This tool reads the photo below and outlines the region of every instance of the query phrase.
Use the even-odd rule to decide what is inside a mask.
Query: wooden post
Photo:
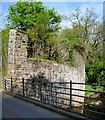
[[[70,79],[70,108],[72,108],[72,81]]]
[[[22,78],[22,82],[23,90],[23,97],[24,95],[24,78]]]

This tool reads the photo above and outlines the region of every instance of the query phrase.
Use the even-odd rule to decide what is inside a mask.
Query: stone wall
[[[9,77],[24,77],[28,78],[31,76],[36,76],[43,75],[48,81],[55,82],[53,81],[60,82],[69,82],[70,80],[73,82],[77,82],[84,83],[85,81],[85,65],[84,61],[82,57],[79,53],[75,52],[74,54],[77,54],[74,56],[76,56],[74,61],[75,63],[75,65],[70,67],[70,66],[63,64],[59,64],[54,62],[38,60],[31,60],[27,59],[27,41],[28,39],[27,34],[23,33],[13,29],[11,29],[10,32],[9,44],[8,51],[8,68],[9,66],[8,73]],[[84,89],[85,85],[84,87],[80,85],[73,85],[74,88],[83,89]],[[84,95],[84,92],[78,92],[74,91],[73,93],[77,94],[78,95]],[[82,101],[83,101],[83,99],[79,100]]]
[[[9,39],[8,50],[8,73],[9,77],[21,77],[25,74],[26,70],[27,60],[27,41],[28,39],[27,34],[16,31],[18,30],[11,29],[10,32],[9,37],[10,35]]]
[[[47,62],[40,60],[27,60],[29,72],[28,74],[32,76],[37,76],[41,74],[43,74],[43,76],[47,78],[50,81],[54,81],[52,82],[58,81],[62,82],[67,81],[68,83],[71,79],[74,82],[84,82],[84,76],[85,78],[84,73],[85,71],[82,70],[83,68],[82,69],[78,67],[70,67],[64,64],[60,64],[52,62],[46,61]]]

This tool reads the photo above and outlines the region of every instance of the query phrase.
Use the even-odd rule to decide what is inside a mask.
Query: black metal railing
[[[23,79],[16,78],[12,78],[10,79],[3,79],[3,87],[6,92],[10,92],[16,94],[20,96],[25,96],[23,97],[29,98],[34,100],[39,101],[45,104],[56,107],[57,108],[62,109],[68,112],[73,112],[89,117],[89,118],[98,119],[104,120],[105,118],[105,84],[95,84],[77,83],[71,81],[69,82],[50,82],[39,79],[33,79],[35,78],[27,79],[21,78]],[[102,86],[100,87],[104,90],[99,91],[95,90],[89,90],[85,89],[86,84],[87,85],[96,86]],[[89,96],[85,96],[85,95],[86,92],[91,93],[93,94]],[[81,87],[81,89],[77,89]],[[95,96],[92,96],[93,95]]]

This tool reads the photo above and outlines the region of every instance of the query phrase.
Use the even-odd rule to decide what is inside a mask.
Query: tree
[[[50,22],[50,28],[53,28],[50,30],[52,30],[57,27],[54,26],[56,26],[60,23],[58,22],[61,22],[61,16],[54,11],[54,9],[48,9],[47,7],[43,6],[43,3],[41,2],[32,2],[34,1],[26,2],[22,2],[20,1],[18,2],[14,5],[10,5],[9,10],[9,14],[7,16],[8,24],[13,27],[23,30],[25,30],[33,28],[33,27],[40,18],[42,14],[42,17],[44,13],[45,16],[43,20],[44,22],[44,19],[48,19]],[[47,12],[47,16],[46,14]],[[48,15],[49,13],[49,17]]]
[[[33,57],[42,56],[43,52],[49,52],[49,56],[47,58],[51,59],[51,52],[52,46],[47,44],[50,40],[55,34],[59,29],[59,23],[61,22],[62,16],[55,11],[54,8],[50,9],[46,8],[48,7],[43,6],[43,3],[41,2],[22,2],[20,1],[15,4],[16,5],[11,5],[9,9],[9,15],[8,13],[7,18],[9,22],[9,26],[11,26],[17,28],[21,30],[27,31],[29,36],[28,45],[28,55],[29,57]],[[48,49],[50,50],[45,50]]]
[[[28,31],[29,35],[32,40],[30,44],[34,46],[32,46],[34,52],[32,53],[35,54],[31,56],[37,56],[38,51],[40,51],[40,56],[42,56],[43,52],[49,53],[49,56],[46,58],[51,59],[51,54],[50,54],[52,50],[52,44],[50,44],[50,42],[52,43],[51,40],[55,36],[56,36],[56,32],[57,32],[59,28],[58,24],[59,26],[58,22],[59,24],[61,20],[61,16],[59,14],[57,18],[55,15],[56,15],[56,12],[54,12],[54,9],[49,9],[49,10],[41,12],[38,16],[37,20],[32,29],[31,30],[29,29]]]
[[[24,2],[20,1],[18,2],[14,5],[10,5],[9,10],[9,14],[7,16],[8,24],[11,28],[11,26],[15,28],[19,28],[18,29],[26,31],[28,28],[32,28],[32,27],[37,20],[37,16],[39,12],[40,13],[43,9],[44,11],[44,7],[42,3],[43,2],[34,2],[34,4],[31,0],[31,2]]]
[[[75,63],[73,63],[75,58],[74,53],[76,51],[83,55],[84,50],[84,46],[83,48],[82,44],[84,40],[83,38],[78,38],[75,33],[75,29],[73,28],[65,28],[65,29],[61,31],[60,38],[59,37],[60,41],[60,45],[59,49],[60,47],[60,52],[62,60],[66,62],[68,62],[73,65]]]
[[[65,17],[65,19],[71,21],[74,33],[75,39],[75,40],[78,39],[78,40],[74,42],[77,43],[79,42],[76,42],[81,40],[78,38],[82,38],[83,40],[79,45],[78,43],[78,47],[75,47],[80,49],[82,44],[83,49],[84,47],[85,49],[84,56],[87,64],[86,65],[87,82],[96,83],[103,83],[103,80],[105,76],[103,75],[104,71],[103,64],[103,57],[102,53],[103,49],[103,26],[101,21],[100,23],[97,19],[98,16],[96,14],[92,8],[86,8],[86,9],[83,15],[80,8],[77,8],[69,17]],[[68,35],[70,36],[69,33]]]
[[[105,74],[104,62],[103,51],[104,53],[103,48],[103,28],[102,23],[98,24],[97,25],[94,33],[93,42],[91,44],[91,48],[89,52],[88,56],[87,60],[88,58],[88,64],[86,65],[86,69],[87,77],[88,77],[87,81],[93,83],[97,83],[102,84],[100,83],[105,83],[105,77],[104,72]]]
[[[65,16],[65,19],[70,21],[72,24],[72,26],[75,30],[75,34],[78,36],[76,37],[84,38],[84,42],[86,42],[86,43],[90,41],[91,35],[92,35],[94,30],[93,30],[95,25],[97,25],[97,16],[95,12],[94,13],[94,9],[86,7],[88,8],[85,9],[85,13],[84,14],[82,13],[80,8],[76,8],[74,12],[72,13],[71,13],[69,17]]]

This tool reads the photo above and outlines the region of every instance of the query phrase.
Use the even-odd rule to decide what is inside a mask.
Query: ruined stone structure
[[[70,80],[74,82],[78,82],[83,83],[85,82],[85,64],[83,59],[81,55],[77,53],[75,60],[75,66],[73,67],[68,66],[64,64],[60,64],[48,61],[36,60],[31,60],[27,59],[27,41],[28,39],[27,34],[23,33],[13,29],[11,29],[10,32],[9,42],[8,51],[8,73],[9,77],[24,77],[29,78],[31,74],[31,76],[37,76],[41,74],[43,74],[45,78],[52,82],[56,81],[65,82],[69,82]],[[83,89],[84,89],[84,87],[80,85],[75,85],[74,88]],[[84,95],[84,92],[77,92],[79,93],[74,93],[77,94]],[[80,100],[83,101],[83,100],[84,99]]]
[[[27,62],[27,47],[26,49],[27,45],[27,43],[28,37],[27,39],[27,34],[24,33],[24,34],[20,32],[17,32],[17,30],[11,29],[10,31],[8,49],[8,70],[9,76],[13,77],[17,77],[15,76],[19,77],[25,74]]]

